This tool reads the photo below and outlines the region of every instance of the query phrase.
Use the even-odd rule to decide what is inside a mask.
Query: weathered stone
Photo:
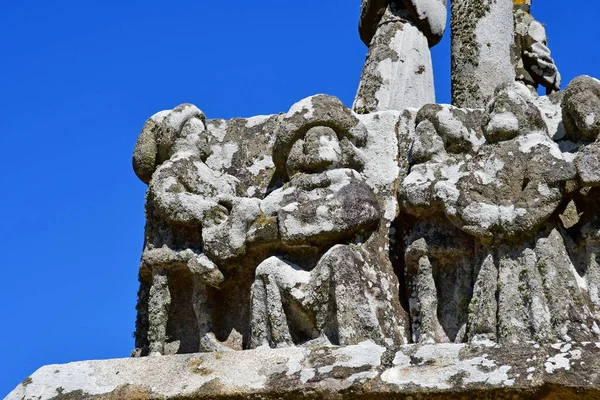
[[[575,162],[581,181],[584,186],[600,186],[600,145],[596,142],[587,146],[578,153]]]
[[[573,196],[578,179],[589,183],[581,166],[591,145],[574,154],[564,151],[549,137],[548,126],[552,125],[557,112],[541,113],[537,103],[555,110],[556,100],[541,101],[521,83],[500,85],[485,111],[456,109],[448,106],[427,105],[419,111],[414,122],[414,140],[410,159],[411,169],[399,188],[399,197],[406,213],[399,216],[405,222],[401,236],[405,244],[405,278],[410,314],[412,337],[414,342],[433,343],[490,340],[508,344],[529,341],[545,343],[561,340],[598,340],[598,310],[586,304],[594,304],[597,294],[588,283],[596,281],[595,244],[579,248],[570,237],[578,237],[576,231],[569,234],[559,228],[564,222],[557,210]],[[575,198],[576,217],[566,229],[577,230],[588,219],[593,227],[595,211],[584,211],[595,192],[580,192],[584,199]]]
[[[515,69],[513,65],[511,52],[514,40],[513,5],[509,0],[453,0],[451,4],[452,16],[451,20],[452,42],[452,104],[458,107],[473,108],[482,108],[493,94],[497,86],[503,83],[515,81]]]
[[[536,21],[530,13],[531,1],[514,0],[515,40],[513,53],[515,58],[514,62],[516,70],[516,79],[527,85],[532,91],[537,92],[538,85],[545,86],[547,94],[560,90],[561,77],[555,64],[548,46],[548,41],[544,27],[540,22]]]
[[[145,240],[140,266],[134,358],[44,367],[23,382],[7,399],[110,399],[299,398],[508,399],[599,398],[600,298],[600,142],[600,81],[581,76],[560,93],[560,76],[550,56],[543,27],[528,14],[531,1],[453,1],[453,105],[434,105],[429,48],[440,40],[445,27],[445,0],[363,0],[359,30],[370,49],[353,112],[334,96],[316,95],[298,102],[285,114],[228,120],[207,120],[203,112],[189,103],[154,115],[146,123],[133,151],[133,167],[140,180],[147,183]],[[536,92],[538,83],[555,93],[539,97]]]
[[[367,127],[335,98],[319,96],[295,104],[279,123],[274,148],[276,165],[284,183],[282,187],[271,192],[260,205],[263,218],[276,220],[279,227],[278,240],[268,244],[270,257],[258,264],[252,294],[250,347],[328,344],[354,344],[369,338],[380,344],[405,343],[403,312],[398,302],[386,294],[397,280],[389,260],[373,251],[372,246],[384,244],[387,226],[378,229],[377,225],[395,218],[396,209],[386,215],[385,201],[393,200],[397,174],[388,182],[376,181],[362,174],[369,162],[364,152],[380,139],[368,134]],[[394,162],[394,153],[386,153],[389,158]],[[382,154],[373,159],[382,161]]]
[[[435,102],[435,96],[431,58],[429,47],[438,43],[445,30],[447,8],[445,0],[412,0],[408,1],[392,0],[384,1],[364,0],[362,4],[361,17],[359,28],[362,37],[369,49],[353,108],[359,114],[388,110],[402,110],[408,107],[420,107],[426,104]]]
[[[600,81],[594,78],[587,76],[581,76],[574,79],[567,87],[562,103],[563,109],[562,117],[567,134],[566,138],[575,141],[595,141],[600,133]]]
[[[599,344],[571,342],[542,346],[531,343],[522,343],[509,346],[495,346],[488,343],[476,346],[455,344],[435,345],[411,345],[398,348],[387,348],[366,342],[354,346],[274,349],[259,349],[243,352],[226,352],[81,362],[61,365],[49,365],[39,369],[7,396],[6,400],[59,400],[82,399],[98,400],[203,399],[304,399],[327,398],[362,399],[401,399],[416,398],[424,400],[497,399],[595,399],[600,397],[598,371],[600,367]]]
[[[140,285],[136,331],[136,355],[195,352],[203,349],[203,343],[213,347],[207,335],[217,336],[224,342],[233,330],[247,335],[247,317],[243,310],[244,299],[222,295],[221,285],[240,280],[238,290],[246,285],[248,298],[252,277],[244,278],[228,270],[229,264],[223,270],[216,264],[239,256],[245,245],[245,236],[247,228],[259,215],[258,199],[237,197],[241,194],[261,196],[268,190],[274,171],[274,164],[266,149],[273,145],[269,137],[277,117],[257,117],[246,120],[236,119],[229,121],[206,121],[203,113],[194,106],[182,105],[173,110],[158,113],[147,122],[134,151],[134,166],[140,178],[149,182],[146,209],[147,222],[144,248],[140,269]],[[230,307],[239,313],[233,312],[215,318],[213,312],[215,307]],[[218,296],[219,300],[211,301],[212,296]]]
[[[199,111],[177,118],[188,106],[162,113],[163,119],[149,122],[159,144],[154,163],[156,168],[149,182],[147,209],[148,220],[146,245],[142,257],[136,355],[180,353],[249,348],[265,345],[273,347],[322,344],[353,344],[369,339],[383,345],[407,343],[407,325],[399,302],[398,283],[390,257],[380,253],[387,244],[390,226],[397,213],[395,190],[399,177],[396,165],[386,174],[380,173],[381,164],[397,165],[395,130],[398,115],[393,113],[365,119],[365,125],[335,97],[318,95],[294,104],[287,114],[243,120],[194,122]],[[227,143],[228,136],[236,134],[241,138]],[[163,122],[175,120],[179,125]]]

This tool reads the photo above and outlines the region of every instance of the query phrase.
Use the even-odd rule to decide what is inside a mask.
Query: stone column
[[[429,46],[435,44],[444,32],[446,11],[445,1],[438,0],[427,2],[414,2],[429,13],[423,12],[423,21],[417,19],[406,6],[404,1],[363,0],[360,25],[361,39],[369,46],[369,50],[352,110],[360,114],[390,110],[402,110],[408,107],[419,108],[424,105],[435,102],[435,96],[432,63]],[[423,31],[430,32],[431,44]],[[428,14],[433,15],[430,21]]]
[[[467,108],[481,108],[485,106],[486,99],[492,95],[498,84],[515,81],[515,68],[512,60],[511,51],[514,41],[513,1],[509,0],[453,0],[451,5],[452,59],[452,102],[455,106]]]

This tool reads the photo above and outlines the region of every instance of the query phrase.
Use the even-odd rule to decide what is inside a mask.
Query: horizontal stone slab
[[[443,344],[433,345],[410,345],[394,349],[387,349],[369,342],[353,346],[339,347],[267,349],[77,362],[61,365],[46,365],[29,377],[7,396],[6,400],[143,399],[316,399],[447,399],[600,399],[600,343],[563,343],[542,346],[531,343],[512,346],[498,346],[491,343],[478,345]]]

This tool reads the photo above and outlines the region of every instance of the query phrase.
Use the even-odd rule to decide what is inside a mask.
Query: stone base
[[[600,399],[600,343],[565,343],[543,346],[528,344],[506,347],[490,345],[470,346],[453,344],[404,346],[399,349],[387,349],[371,343],[345,347],[266,349],[96,361],[85,361],[61,365],[51,365],[40,368],[7,396],[7,400],[137,399],[317,399],[420,399]]]

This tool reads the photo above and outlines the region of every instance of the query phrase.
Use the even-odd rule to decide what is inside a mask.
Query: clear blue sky
[[[186,102],[197,104],[211,118],[243,117],[286,111],[295,101],[318,92],[337,95],[349,106],[354,96],[366,51],[356,32],[360,0],[307,0],[300,2],[183,0],[175,3],[150,0],[62,1],[4,0],[0,6],[0,108],[4,113],[0,126],[4,162],[0,170],[1,196],[0,249],[4,274],[0,294],[0,398],[41,365],[79,360],[127,357],[133,346],[138,259],[142,248],[145,186],[136,179],[131,167],[131,151],[145,120],[155,112]],[[546,24],[553,54],[566,82],[583,73],[600,77],[600,33],[598,29],[599,3],[585,0],[568,5],[559,0],[536,0],[533,13]],[[439,102],[449,102],[449,31],[443,42],[434,49],[434,65]]]

